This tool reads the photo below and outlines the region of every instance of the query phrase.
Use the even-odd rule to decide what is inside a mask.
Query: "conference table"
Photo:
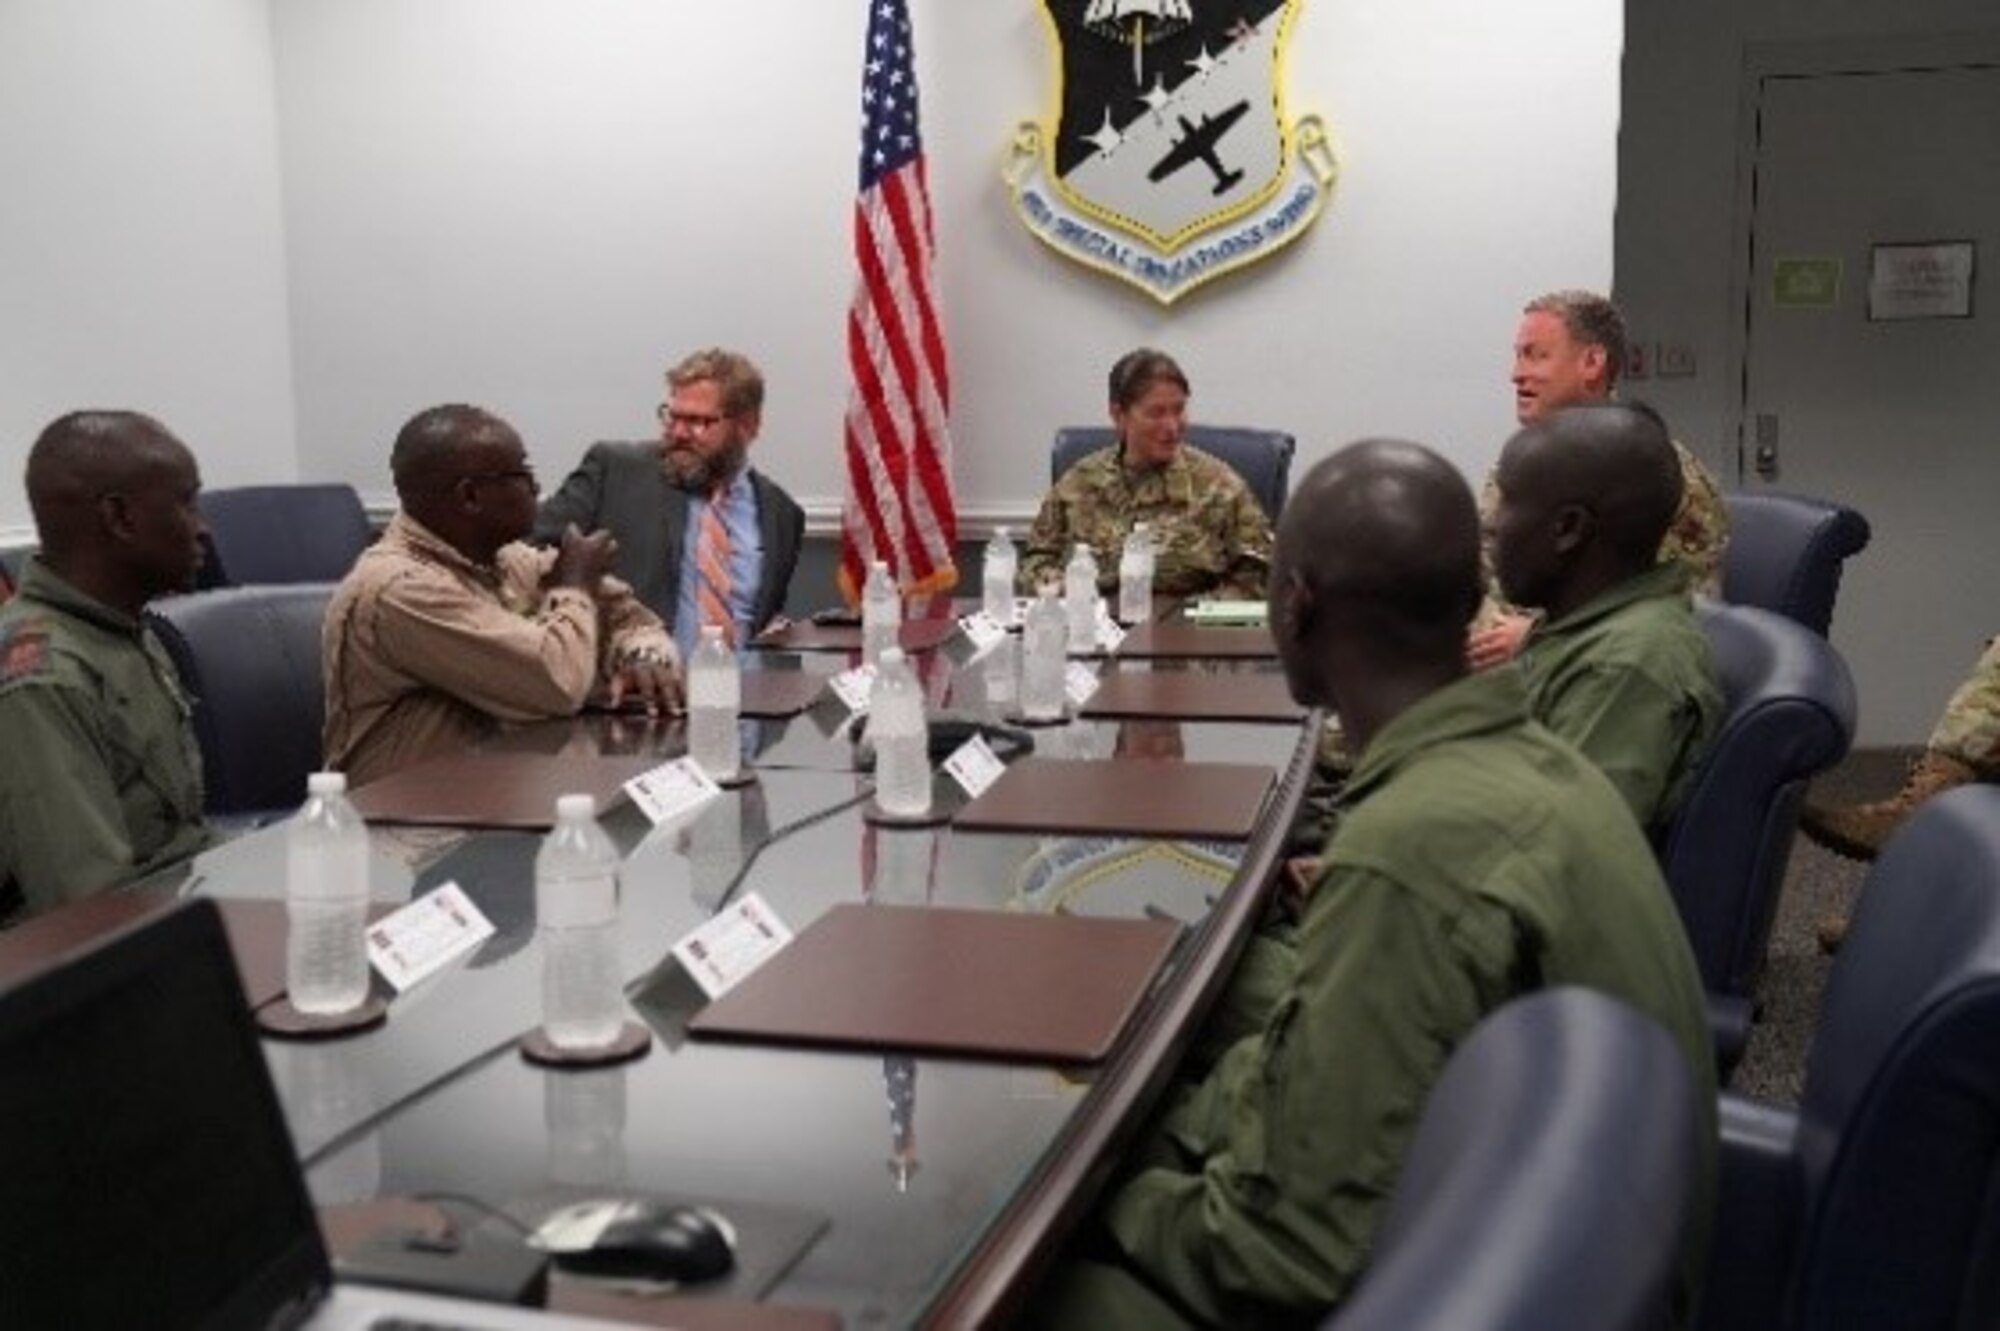
[[[983,1324],[1015,1314],[1134,1136],[1258,917],[1316,753],[1317,715],[1277,716],[1261,704],[1208,719],[1085,717],[1030,732],[1038,760],[1134,762],[1133,774],[1169,792],[1180,763],[1256,764],[1272,775],[1246,839],[1216,840],[879,825],[864,816],[870,784],[832,692],[793,716],[743,722],[755,780],[659,827],[626,801],[602,817],[622,856],[621,962],[632,1014],[653,1036],[644,1055],[616,1066],[553,1070],[524,1059],[516,1044],[540,1023],[540,958],[534,935],[533,829],[373,824],[370,891],[379,912],[454,881],[496,928],[469,957],[394,998],[385,1024],[338,1039],[265,1041],[265,1049],[315,1202],[334,1210],[397,1198],[430,1198],[468,1224],[530,1223],[565,1200],[632,1193],[711,1204],[739,1226],[739,1269],[704,1294],[734,1305],[829,1311],[849,1327]],[[669,949],[725,906],[753,892],[795,933],[843,903],[1170,920],[1183,927],[1106,1059],[1090,1066],[714,1040],[687,1031],[704,1001]],[[1171,622],[1135,630],[1161,650],[1096,660],[1105,690],[1220,675],[1244,699],[1283,696],[1264,630],[1196,630]],[[573,764],[608,758],[668,761],[685,751],[680,722],[590,713],[505,732],[491,750]],[[1009,712],[1013,643],[977,659],[948,623],[917,631],[927,687],[958,716],[999,721]],[[235,903],[276,902],[285,877],[282,824],[233,838],[200,857],[178,889]],[[838,637],[801,626],[745,659],[752,671],[828,676],[854,664]],[[700,1323],[690,1304],[623,1304],[635,1319]]]

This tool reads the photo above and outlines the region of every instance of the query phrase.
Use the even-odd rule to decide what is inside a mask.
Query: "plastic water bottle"
[[[901,613],[900,597],[886,563],[878,560],[872,564],[864,586],[862,604],[863,655],[864,663],[879,665],[883,650],[897,646]]]
[[[346,797],[346,776],[337,772],[315,772],[308,777],[308,800],[287,827],[287,991],[292,1006],[302,1013],[326,1015],[352,1011],[365,1000],[369,987],[369,970],[365,946],[366,909],[369,896],[369,840],[366,825]]]
[[[1150,619],[1152,610],[1152,591],[1156,557],[1147,523],[1137,522],[1123,543],[1119,568],[1119,619],[1126,624],[1142,623]]]
[[[870,696],[868,729],[875,753],[875,800],[882,812],[894,816],[916,816],[928,813],[931,805],[932,776],[928,751],[928,730],[921,689],[900,647],[885,649]]]
[[[1091,655],[1098,641],[1097,618],[1099,605],[1098,578],[1099,570],[1094,554],[1089,545],[1080,542],[1075,545],[1065,572],[1064,607],[1067,618],[1069,650],[1078,655]]]
[[[1002,627],[1012,627],[1015,615],[1015,601],[1014,590],[1018,566],[1017,551],[1004,526],[996,529],[984,552],[982,586],[984,612]]]
[[[699,641],[691,657],[688,678],[688,745],[690,757],[712,778],[720,782],[735,778],[741,763],[740,714],[742,685],[737,657],[724,641],[720,625],[702,626]]]
[[[1021,716],[1030,721],[1051,722],[1061,720],[1065,713],[1065,676],[1067,665],[1068,623],[1053,582],[1044,583],[1027,613],[1022,646],[1023,658],[1018,692]]]
[[[617,850],[595,820],[595,799],[587,794],[565,794],[556,800],[557,823],[543,842],[535,861],[536,910],[543,965],[543,1025],[550,1042],[562,1049],[586,1049],[609,1045],[621,1032],[624,1016],[618,925]]]

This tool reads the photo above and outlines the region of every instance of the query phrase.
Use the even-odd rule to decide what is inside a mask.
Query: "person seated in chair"
[[[1644,405],[1601,403],[1568,407],[1538,418],[1506,443],[1497,466],[1489,538],[1498,584],[1509,603],[1540,612],[1516,655],[1537,720],[1584,752],[1612,782],[1649,835],[1669,821],[1719,723],[1724,706],[1710,648],[1692,613],[1687,593],[1688,569],[1677,560],[1659,561],[1657,550],[1682,497],[1682,473],[1663,421]]]
[[[1077,460],[1050,488],[1024,541],[1017,578],[1020,589],[1031,596],[1045,581],[1060,581],[1076,544],[1090,545],[1098,565],[1100,590],[1114,594],[1124,540],[1138,522],[1146,522],[1157,556],[1153,585],[1156,595],[1262,599],[1269,567],[1272,535],[1264,510],[1233,467],[1184,442],[1190,383],[1176,362],[1163,352],[1143,347],[1120,358],[1109,374],[1109,410],[1117,442]]]
[[[1587,291],[1561,289],[1529,300],[1515,334],[1513,380],[1517,422],[1524,427],[1567,405],[1611,400],[1629,351],[1623,316],[1608,299]],[[1685,446],[1673,442],[1683,477],[1682,500],[1660,541],[1658,559],[1679,561],[1688,567],[1693,590],[1708,595],[1718,594],[1728,535],[1728,513],[1714,477]],[[1474,665],[1481,668],[1509,658],[1526,634],[1533,617],[1510,605],[1493,580],[1488,550],[1489,594],[1471,640]],[[1490,473],[1481,498],[1482,513],[1490,514],[1495,501],[1494,478]]]
[[[323,743],[327,762],[358,786],[411,763],[469,747],[506,723],[574,715],[600,685],[614,708],[630,695],[656,711],[678,705],[681,687],[677,656],[663,626],[623,583],[607,575],[617,548],[609,534],[565,530],[558,550],[538,550],[523,543],[534,522],[537,485],[519,435],[505,421],[475,406],[447,405],[421,411],[399,431],[390,462],[402,509],[334,593],[323,638],[327,704]]]
[[[0,924],[137,879],[202,851],[213,839],[205,819],[201,759],[182,682],[142,615],[149,600],[190,588],[203,556],[198,467],[190,451],[159,422],[130,411],[84,411],[63,416],[44,429],[29,452],[24,483],[41,542],[13,598],[0,608],[0,915]]]
[[[1926,800],[1945,791],[1973,782],[2000,783],[2000,638],[1990,640],[1970,676],[1953,692],[1922,753],[1912,762],[1901,788],[1893,795],[1873,801],[1845,805],[1809,799],[1801,813],[1800,827],[1812,841],[1838,854],[1861,861],[1873,861],[1890,837]],[[1837,950],[1846,935],[1848,920],[1844,913],[1824,917],[1817,926],[1818,940],[1827,951]]]
[[[1237,1042],[1204,1074],[1181,1073],[1072,1254],[1054,1273],[1025,1321],[1038,1327],[1314,1325],[1358,1280],[1425,1098],[1455,1047],[1508,998],[1544,986],[1578,984],[1613,994],[1659,1021],[1677,1041],[1703,1094],[1705,1151],[1676,1300],[1683,1318],[1700,1280],[1713,1187],[1715,1062],[1696,962],[1649,845],[1616,790],[1577,750],[1532,719],[1520,671],[1470,671],[1465,636],[1481,595],[1479,526],[1473,494],[1453,465],[1418,444],[1383,439],[1351,445],[1311,469],[1280,519],[1269,618],[1292,694],[1303,704],[1338,709],[1359,755],[1319,877],[1291,899],[1299,964],[1261,1029]]]
[[[759,434],[765,387],[763,376],[747,356],[713,348],[691,354],[666,372],[667,401],[658,407],[661,441],[594,443],[557,491],[542,502],[533,533],[537,543],[550,544],[572,523],[584,531],[609,531],[618,545],[614,570],[669,627],[684,658],[692,652],[703,624],[720,624],[728,642],[740,646],[764,630],[784,607],[804,536],[804,511],[781,487],[749,463],[749,451]]]

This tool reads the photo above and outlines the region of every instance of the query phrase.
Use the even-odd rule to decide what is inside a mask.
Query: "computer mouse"
[[[736,1235],[726,1218],[705,1207],[667,1204],[641,1200],[624,1202],[587,1245],[553,1254],[561,1269],[587,1274],[695,1284],[718,1278],[734,1268]]]

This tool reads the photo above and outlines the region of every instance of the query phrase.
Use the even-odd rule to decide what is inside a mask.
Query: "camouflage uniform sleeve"
[[[1226,598],[1259,600],[1266,596],[1272,559],[1273,537],[1270,524],[1262,506],[1239,479],[1236,486],[1230,521],[1229,551],[1230,559],[1218,591]]]
[[[1720,595],[1722,566],[1728,540],[1728,516],[1719,487],[1711,474],[1689,450],[1676,441],[1674,446],[1681,462],[1684,486],[1683,499],[1660,549],[1660,561],[1678,558],[1689,568],[1692,590],[1708,596]]]
[[[134,850],[117,789],[103,755],[106,742],[90,700],[76,689],[51,683],[17,687],[0,694],[0,730],[8,739],[0,748],[0,856],[19,885],[31,914],[121,883],[134,876]]]
[[[1486,589],[1486,599],[1477,622],[1489,622],[1499,614],[1513,610],[1501,596],[1497,579],[1497,569],[1491,532],[1499,500],[1496,465],[1489,469],[1480,488],[1477,507],[1480,524],[1480,552],[1482,581]]]
[[[1074,498],[1075,478],[1083,464],[1079,462],[1054,483],[1045,496],[1023,544],[1017,574],[1017,589],[1021,594],[1033,596],[1043,581],[1053,580],[1060,582],[1071,541],[1070,508]]]

